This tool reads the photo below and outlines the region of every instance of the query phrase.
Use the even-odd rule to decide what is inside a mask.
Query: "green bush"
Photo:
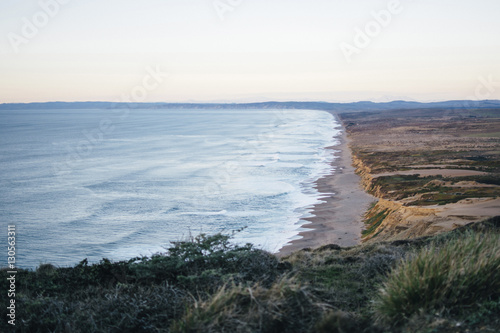
[[[391,272],[383,286],[375,304],[375,312],[379,320],[384,323],[400,324],[414,316],[429,314],[436,315],[464,315],[482,307],[483,304],[500,299],[500,235],[496,233],[485,234],[468,231],[445,242],[436,241],[402,262]]]
[[[259,282],[267,285],[271,284],[279,274],[279,262],[277,258],[268,252],[254,248],[252,244],[242,246],[230,243],[231,236],[221,234],[209,235],[201,234],[188,241],[177,242],[163,254],[158,254],[148,258],[137,258],[129,268],[138,281],[154,281],[158,283],[165,281],[192,289],[210,291],[215,291],[226,282],[231,281],[244,282],[242,281]]]

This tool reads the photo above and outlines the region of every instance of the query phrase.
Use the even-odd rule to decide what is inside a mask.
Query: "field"
[[[401,237],[430,235],[440,231],[450,230],[464,224],[500,214],[500,138],[498,134],[500,130],[500,108],[485,109],[421,109],[372,112],[344,113],[340,115],[350,138],[357,171],[362,177],[364,188],[378,199],[384,199],[367,214],[367,229],[364,233],[368,240],[376,234],[385,239],[395,239]],[[388,202],[393,203],[401,208],[393,208],[386,207]],[[427,208],[427,210],[418,210],[414,207]],[[397,228],[405,233],[398,234]]]

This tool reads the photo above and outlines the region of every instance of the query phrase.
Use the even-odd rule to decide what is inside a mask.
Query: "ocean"
[[[202,233],[210,234],[244,229],[234,235],[234,242],[252,244],[274,253],[295,237],[306,222],[302,218],[311,216],[311,207],[322,199],[314,186],[314,180],[332,171],[333,151],[324,147],[337,145],[340,126],[328,112],[305,110],[207,110],[104,109],[99,110],[0,110],[0,224],[6,248],[8,225],[16,225],[16,266],[24,268],[34,268],[40,264],[49,263],[59,266],[71,266],[86,258],[93,263],[103,258],[122,260],[164,251],[171,243]],[[0,266],[7,265],[7,253],[0,257]]]

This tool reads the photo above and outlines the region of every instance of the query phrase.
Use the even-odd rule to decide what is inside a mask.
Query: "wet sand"
[[[375,198],[365,192],[360,185],[360,177],[355,174],[355,168],[351,165],[352,160],[349,141],[343,128],[340,138],[340,145],[326,148],[338,151],[334,154],[338,157],[331,163],[334,168],[333,173],[316,180],[316,187],[320,193],[325,193],[324,202],[314,206],[312,213],[315,217],[305,218],[309,223],[302,226],[309,230],[298,233],[302,238],[290,242],[279,250],[278,255],[287,255],[294,251],[305,248],[314,248],[328,244],[336,244],[343,247],[353,246],[359,244],[363,227],[362,218],[369,205]],[[334,114],[339,123],[338,117]]]

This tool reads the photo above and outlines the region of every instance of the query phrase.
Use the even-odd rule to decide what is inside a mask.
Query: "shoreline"
[[[352,156],[346,131],[343,126],[339,138],[340,144],[336,146],[326,147],[326,149],[339,150],[334,154],[337,158],[332,161],[332,173],[316,180],[314,187],[323,195],[322,202],[313,206],[311,213],[313,217],[303,218],[308,222],[301,227],[309,230],[298,232],[302,238],[290,241],[281,248],[276,254],[280,256],[288,255],[295,251],[306,248],[314,248],[329,244],[336,244],[342,247],[354,246],[360,244],[363,227],[362,216],[367,210],[370,203],[376,200],[361,188],[359,175],[355,174],[355,169],[352,165]],[[337,113],[330,112],[341,126],[342,124]]]

